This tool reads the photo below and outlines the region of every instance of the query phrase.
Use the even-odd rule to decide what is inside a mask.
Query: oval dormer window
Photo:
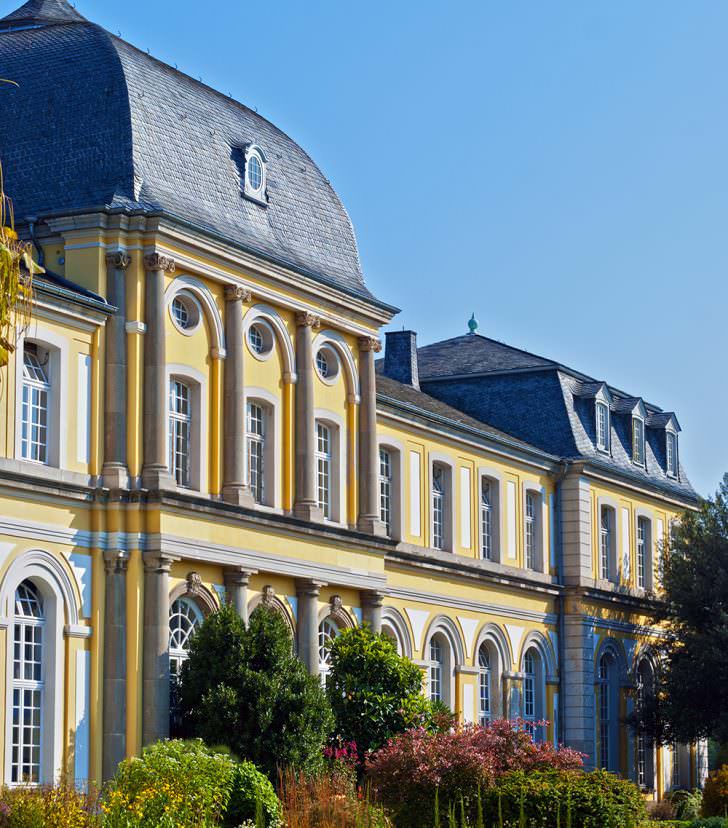
[[[245,151],[244,186],[244,196],[262,204],[267,204],[266,187],[266,158],[261,148],[255,145],[249,145]]]

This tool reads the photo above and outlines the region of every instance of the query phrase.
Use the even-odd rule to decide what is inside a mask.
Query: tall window
[[[478,657],[479,683],[479,720],[481,725],[487,724],[491,718],[491,662],[487,646],[484,642],[479,648]]]
[[[526,567],[533,570],[537,569],[537,560],[536,539],[537,529],[536,522],[537,518],[536,511],[536,494],[527,491],[526,496],[525,527],[525,553]]]
[[[599,574],[601,579],[605,580],[609,580],[612,574],[610,565],[613,531],[613,512],[611,508],[604,506],[601,510],[600,539],[600,545]]]
[[[671,431],[666,431],[666,471],[669,476],[677,476],[678,461],[677,444],[677,434]]]
[[[653,746],[651,740],[641,728],[638,732],[637,757],[637,780],[640,787],[652,788],[654,781]],[[640,664],[637,670],[637,697],[636,702],[638,711],[643,708],[648,699],[648,695],[652,692],[652,672],[649,664],[645,658]]]
[[[445,549],[445,471],[441,466],[435,465],[432,471],[432,539],[433,547],[437,549]]]
[[[380,448],[379,453],[379,479],[380,501],[380,518],[386,529],[387,535],[391,535],[392,525],[392,456],[386,449]]]
[[[637,586],[645,589],[647,580],[649,541],[649,528],[647,518],[638,518],[637,527]]]
[[[181,724],[181,717],[179,693],[179,681],[182,664],[188,657],[191,639],[203,621],[203,616],[196,603],[186,597],[180,597],[172,603],[169,613],[169,653],[170,675],[170,728],[172,735],[177,735]]]
[[[434,635],[430,641],[430,674],[429,689],[431,701],[443,701],[443,674],[444,660],[442,644],[440,640]]]
[[[48,370],[48,355],[32,343],[26,343],[24,348],[23,363],[21,452],[23,459],[44,463],[48,463],[48,427],[50,380]]]
[[[671,787],[677,790],[680,786],[680,775],[679,746],[677,742],[673,742],[671,746],[672,771],[671,776]]]
[[[265,452],[266,430],[266,413],[264,407],[254,402],[248,402],[247,407],[247,439],[249,484],[251,493],[256,503],[263,503],[265,499]]]
[[[641,465],[645,465],[645,442],[644,421],[638,417],[632,417],[632,450],[634,463]]]
[[[31,582],[26,580],[19,585],[15,594],[15,616],[13,626],[12,730],[11,783],[41,783],[41,749],[44,709],[44,667],[43,638],[45,622],[43,602],[39,593]]]
[[[491,481],[486,478],[482,478],[481,483],[480,515],[481,533],[481,550],[483,559],[488,560],[492,560],[493,554],[493,493]]]
[[[532,721],[536,719],[536,672],[535,657],[532,651],[528,651],[525,655],[524,660],[524,677],[523,681],[524,701],[524,719]]]
[[[609,451],[609,409],[606,403],[600,402],[596,402],[596,426],[597,448],[603,451]]]
[[[327,678],[330,671],[331,661],[331,645],[339,633],[339,626],[330,618],[326,618],[319,624],[319,672],[321,679],[322,685],[326,685]]]
[[[321,423],[317,423],[317,450],[316,454],[317,466],[317,490],[318,506],[322,511],[325,519],[331,519],[331,482],[332,460],[332,445],[330,428]]]
[[[600,753],[600,767],[609,770],[613,770],[613,753],[616,746],[612,744],[613,740],[613,717],[614,713],[613,696],[613,673],[614,661],[610,653],[604,653],[599,660],[599,670],[598,674],[599,684],[598,693],[599,715]]]
[[[171,379],[169,394],[169,463],[170,471],[179,486],[190,486],[190,454],[191,432],[191,394],[189,386],[176,379]]]

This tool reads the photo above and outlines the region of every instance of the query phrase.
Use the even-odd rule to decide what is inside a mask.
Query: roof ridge
[[[0,23],[23,24],[65,22],[87,22],[86,18],[82,15],[66,0],[30,0],[4,17],[0,19]]]

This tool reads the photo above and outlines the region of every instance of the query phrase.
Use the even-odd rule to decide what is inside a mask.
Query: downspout
[[[29,234],[33,245],[37,253],[37,262],[42,268],[44,265],[44,252],[36,238],[35,233],[35,224],[37,221],[37,217],[33,216],[28,216],[26,219],[29,229]]]

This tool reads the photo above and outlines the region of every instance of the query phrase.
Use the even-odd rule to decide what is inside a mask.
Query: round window
[[[322,380],[331,385],[336,379],[339,369],[339,363],[338,358],[333,349],[327,346],[323,346],[318,351],[315,358],[316,370]]]
[[[269,358],[273,352],[274,348],[274,335],[272,330],[268,323],[258,317],[249,327],[247,333],[247,341],[249,349],[253,356],[261,360],[265,360]]]
[[[256,192],[260,190],[263,182],[263,170],[261,162],[258,156],[254,154],[251,154],[248,160],[248,179],[251,189]]]
[[[195,299],[189,294],[184,292],[179,292],[173,299],[170,305],[170,314],[173,322],[177,329],[186,334],[190,334],[194,332],[198,326],[201,318],[201,313],[199,305]]]

